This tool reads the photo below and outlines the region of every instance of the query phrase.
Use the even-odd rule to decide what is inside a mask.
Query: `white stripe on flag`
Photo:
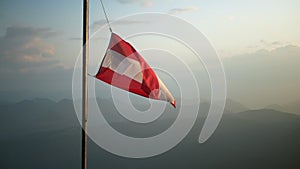
[[[158,76],[157,76],[160,88],[160,89],[163,93],[163,95],[160,95],[160,99],[163,100],[164,100],[168,101],[172,103],[176,100],[174,98],[165,85]]]
[[[143,76],[141,67],[139,62],[137,61],[124,56],[113,50],[107,50],[104,60],[102,64],[102,67],[106,67],[119,74],[124,75],[137,81],[141,83],[142,83],[143,79],[142,76]]]

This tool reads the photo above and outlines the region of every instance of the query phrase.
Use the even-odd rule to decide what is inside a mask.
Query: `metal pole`
[[[87,169],[87,133],[86,135],[87,129],[88,109],[88,86],[87,82],[88,72],[88,52],[89,48],[88,44],[89,34],[89,0],[83,0],[83,47],[82,54],[83,58],[82,62],[83,66],[82,73],[82,142],[81,161],[82,169]]]

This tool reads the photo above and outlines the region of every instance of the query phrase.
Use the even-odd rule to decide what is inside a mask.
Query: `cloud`
[[[237,17],[235,16],[227,16],[226,19],[227,22],[232,22],[236,21]]]
[[[116,0],[119,2],[125,4],[137,4],[144,7],[151,7],[153,3],[153,0]]]
[[[61,97],[70,95],[70,82],[72,79],[72,69],[68,68],[57,59],[57,52],[55,46],[50,42],[52,38],[61,34],[60,32],[56,32],[49,28],[42,28],[18,26],[11,26],[6,29],[6,33],[0,37],[0,76],[1,80],[0,87],[0,93],[6,93],[1,97],[6,98],[10,98],[14,100],[24,99],[29,97],[52,97],[59,96]]]
[[[272,50],[282,47],[288,46],[292,46],[294,45],[289,42],[272,41],[268,41],[261,39],[261,40],[255,43],[255,45],[251,45],[247,46],[247,49],[252,51],[253,52],[259,50]]]
[[[136,20],[119,20],[115,22],[114,21],[110,21],[112,24],[117,26],[118,25],[126,25],[139,24],[146,23],[146,21]],[[107,23],[105,19],[101,19],[101,20],[96,21],[91,25],[91,29],[95,30],[98,29],[103,26],[107,24]]]
[[[72,37],[68,39],[71,40],[76,40],[74,41],[80,40],[81,42],[82,38],[78,37]]]
[[[257,108],[272,104],[284,104],[299,99],[300,93],[299,87],[300,85],[299,75],[300,69],[300,46],[294,45],[286,45],[269,50],[265,49],[261,49],[251,53],[243,54],[223,59],[223,63],[225,68],[225,72],[227,77],[228,91],[229,97],[239,101],[248,105],[246,106]],[[266,43],[266,45],[272,44],[276,45],[278,44],[283,45],[279,42],[273,42],[269,43],[265,41],[261,41],[261,43]]]
[[[9,72],[27,73],[32,71],[36,71],[47,70],[51,68],[59,67],[64,66],[58,62],[60,61],[54,59],[54,55],[56,54],[56,50],[53,44],[47,43],[46,39],[57,36],[61,33],[59,32],[53,31],[49,28],[21,27],[23,26],[11,26],[6,29],[6,34],[0,38],[0,60],[1,68],[0,68],[2,72]]]
[[[6,29],[6,34],[4,37],[9,39],[23,37],[37,36],[41,37],[46,38],[57,36],[61,34],[61,32],[53,31],[49,28],[43,28],[27,27],[15,26],[11,26]]]
[[[168,13],[172,15],[177,15],[189,12],[198,11],[198,8],[196,7],[188,7],[186,8],[176,8],[169,10],[169,12]]]
[[[147,21],[137,20],[116,20],[118,21],[113,22],[115,21],[110,21],[111,25],[112,25],[112,29],[114,30],[114,26],[120,26],[127,25],[140,24],[147,23]],[[108,26],[107,23],[108,22],[104,19],[100,19],[102,20],[98,20],[92,23],[90,26],[92,33],[95,33],[99,29],[104,26]],[[82,38],[80,37],[72,37],[68,39],[71,40],[76,40],[74,41],[82,40]],[[103,37],[98,37],[96,38],[92,38],[94,39],[103,40],[107,40],[107,38]],[[107,28],[108,30],[108,27]]]
[[[261,40],[260,41],[261,48],[264,48],[268,50],[272,50],[277,48],[286,46],[290,45],[289,43],[276,41],[270,42],[271,41]]]

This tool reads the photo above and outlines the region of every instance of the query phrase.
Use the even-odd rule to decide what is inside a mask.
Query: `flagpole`
[[[82,73],[82,142],[81,159],[81,163],[82,169],[87,169],[87,129],[88,109],[88,86],[87,82],[88,72],[88,52],[89,48],[88,44],[89,34],[89,0],[83,0],[83,33],[82,56],[83,60],[82,61],[83,66]]]

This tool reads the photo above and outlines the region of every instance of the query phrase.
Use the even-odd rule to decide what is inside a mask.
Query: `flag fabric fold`
[[[132,45],[121,38],[121,37],[114,33],[112,33],[108,48],[103,59],[101,64],[99,70],[95,76],[95,78],[114,86],[122,89],[139,95],[148,98],[159,100],[164,100],[170,102],[176,108],[176,102],[174,98],[165,85],[159,78],[153,70],[143,58],[135,49]]]

